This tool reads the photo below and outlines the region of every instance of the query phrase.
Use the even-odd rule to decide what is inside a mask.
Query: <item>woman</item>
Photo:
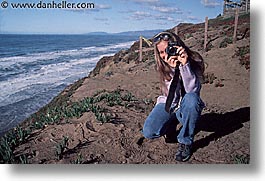
[[[178,149],[176,153],[176,161],[187,161],[190,157],[192,153],[191,150],[193,142],[195,125],[201,114],[202,109],[204,108],[204,104],[200,97],[200,91],[201,87],[200,80],[202,80],[204,69],[203,59],[200,54],[189,49],[184,43],[176,34],[169,32],[161,32],[153,37],[155,58],[158,71],[160,75],[160,86],[162,95],[157,98],[157,103],[145,121],[142,132],[145,138],[153,139],[164,135],[168,136],[172,135],[172,129],[175,133],[178,120],[182,125],[178,135],[172,138],[178,141]],[[171,103],[169,99],[171,90],[173,90],[172,98],[174,98]],[[169,52],[169,43],[174,43],[173,47]]]

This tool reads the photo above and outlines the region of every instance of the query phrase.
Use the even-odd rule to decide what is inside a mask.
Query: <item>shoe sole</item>
[[[177,161],[185,162],[189,160],[191,156],[190,155],[186,157],[181,159],[181,158],[176,157],[175,161],[176,160]]]

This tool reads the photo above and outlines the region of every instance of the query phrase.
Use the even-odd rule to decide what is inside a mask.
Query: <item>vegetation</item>
[[[120,89],[116,89],[116,90],[108,92],[104,90],[97,91],[92,97],[87,97],[77,102],[73,102],[69,101],[61,103],[61,105],[57,104],[53,104],[50,106],[46,107],[44,112],[40,112],[32,115],[30,119],[31,124],[27,127],[23,128],[19,126],[15,128],[2,137],[0,141],[0,163],[28,163],[27,156],[23,155],[15,158],[14,152],[15,148],[19,145],[27,141],[33,131],[33,130],[44,129],[47,125],[51,125],[65,123],[74,117],[78,118],[82,116],[86,112],[90,111],[94,113],[95,117],[100,123],[104,123],[111,122],[113,120],[111,111],[107,107],[119,106],[123,106],[127,108],[133,107],[138,108],[139,101],[147,105],[154,103],[150,100],[144,100],[140,101],[133,96],[133,94],[127,91]],[[57,159],[61,159],[64,152],[67,148],[69,138],[66,135],[62,140],[56,147],[56,152],[55,152]]]
[[[58,160],[62,159],[64,151],[67,149],[69,138],[67,136],[63,136],[63,138],[56,146],[56,151],[55,153]]]
[[[41,109],[38,113],[34,114],[21,125],[11,130],[0,139],[0,163],[18,163],[25,164],[30,163],[30,158],[35,155],[34,151],[30,153],[23,154],[14,152],[18,146],[28,141],[33,137],[33,132],[44,129],[49,125],[54,125],[67,123],[74,118],[79,118],[86,112],[90,112],[94,114],[96,120],[100,123],[116,123],[112,111],[113,107],[124,107],[128,109],[141,109],[147,112],[148,106],[141,107],[141,104],[153,106],[153,102],[152,99],[148,99],[138,100],[131,92],[120,89],[112,90],[114,91],[101,90],[97,91],[93,96],[85,98],[76,102],[72,102],[69,98],[75,90],[81,86],[85,78],[84,78],[67,88],[49,104]],[[112,59],[114,57],[105,57],[93,72],[94,74],[98,74],[101,68],[105,66],[108,61],[112,60],[116,63],[121,61],[129,63],[129,61],[138,60],[138,54],[133,50],[127,58],[123,58],[130,53],[124,51]],[[54,145],[55,151],[55,155],[58,160],[62,159],[68,150],[69,138],[68,136],[64,136],[59,142]],[[240,64],[244,66],[248,69],[250,68],[249,54],[250,52],[249,46],[242,47],[239,47],[235,54],[235,55],[240,57]],[[206,73],[204,76],[204,83],[213,84],[214,82],[216,87],[220,87],[224,86],[222,83],[222,79],[218,79],[213,73]],[[235,155],[231,157],[231,162],[239,164],[249,163],[250,157],[249,155]],[[226,28],[230,27],[233,20],[233,18],[228,19],[223,19],[220,23],[215,20],[209,20],[209,26],[213,25],[217,26],[225,24]],[[233,42],[231,36],[227,36],[220,44],[219,47],[222,48]],[[149,51],[144,53],[143,61],[154,59],[153,51]],[[73,163],[79,164],[84,163],[83,157],[80,152],[76,159],[71,162]],[[110,71],[105,74],[105,76],[110,77],[115,73]],[[192,37],[192,33],[185,34],[185,39]],[[146,65],[149,66],[155,63],[155,61],[151,61]],[[203,40],[198,40],[202,48],[203,46]],[[209,44],[207,51],[212,48],[212,44]],[[231,27],[228,32],[232,32],[233,28]],[[242,19],[240,15],[240,20]]]
[[[247,70],[250,69],[250,48],[248,44],[247,46],[239,47],[238,48],[236,52],[235,51],[235,56],[239,56],[240,65],[244,66]]]
[[[31,131],[27,129],[23,129],[19,126],[9,132],[0,139],[0,163],[24,163],[28,162],[23,160],[25,160],[25,156],[15,157],[13,153],[14,150],[16,146],[21,144],[25,142],[28,138],[31,132]]]
[[[233,42],[233,41],[232,37],[226,37],[226,39],[225,37],[221,43],[220,42],[219,48],[225,48],[229,45],[227,44],[232,44]]]
[[[246,154],[248,155],[235,155],[231,156],[231,159],[233,163],[238,164],[249,164],[250,162],[250,155]]]
[[[213,84],[214,80],[218,78],[213,74],[215,73],[213,73],[208,72],[204,74],[204,78],[203,83],[205,84],[209,84],[207,83],[212,84]]]
[[[75,164],[83,164],[84,162],[84,161],[83,157],[81,153],[79,153],[76,159],[77,160],[75,160],[70,163]]]

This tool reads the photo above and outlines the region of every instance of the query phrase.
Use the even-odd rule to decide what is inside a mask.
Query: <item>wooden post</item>
[[[178,35],[178,28],[177,25],[174,29],[175,34]]]
[[[207,47],[206,48],[207,45],[207,41],[208,31],[207,33],[208,29],[208,17],[205,17],[205,28],[204,41],[204,50],[207,51],[207,48],[206,50]]]
[[[234,31],[233,38],[233,43],[236,43],[237,39],[237,28],[238,22],[239,8],[238,7],[236,8],[235,19]]]
[[[141,62],[143,58],[142,47],[142,42],[143,44],[142,40],[142,36],[140,36],[139,45],[139,61]]]
[[[248,11],[248,0],[246,0],[246,14]]]
[[[223,15],[227,14],[226,13],[225,10],[226,12],[226,1],[224,0],[223,5]]]

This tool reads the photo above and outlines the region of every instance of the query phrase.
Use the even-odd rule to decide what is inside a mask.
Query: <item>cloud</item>
[[[161,2],[158,0],[131,0],[134,2],[142,4],[155,5],[156,5]]]
[[[171,3],[166,3],[162,1],[158,0],[130,0],[133,2],[140,4],[144,4],[148,7],[146,8],[157,11],[161,13],[175,13],[180,14],[183,12],[178,8],[170,6],[172,5],[172,1]]]
[[[95,7],[97,9],[111,9],[111,6],[106,4],[96,4]]]
[[[155,20],[170,21],[174,21],[174,18],[173,18],[169,16],[157,15],[155,16],[154,17]]]
[[[223,4],[219,2],[216,2],[216,0],[201,0],[201,5],[202,3],[205,7],[210,8],[216,8],[214,7],[219,6]]]
[[[169,24],[173,24],[171,23],[176,24],[178,24],[184,21],[182,20],[184,19],[179,18],[175,18],[174,16],[174,18],[170,16],[164,15],[157,15],[153,17],[156,21],[156,24],[164,25]]]
[[[95,4],[95,8],[90,10],[94,11],[98,11],[97,12],[101,10],[105,10],[113,8],[109,5],[105,4]]]
[[[117,12],[124,14],[134,13],[135,11],[136,10],[129,9],[127,10],[121,10]]]
[[[200,18],[193,16],[187,16],[187,19],[193,21],[199,22],[202,21]]]
[[[158,11],[161,13],[173,13],[182,14],[183,13],[179,8],[169,7],[164,6],[156,7],[158,6],[154,6],[150,8],[153,10]]]
[[[133,12],[134,13],[130,16],[131,18],[132,19],[137,20],[141,20],[145,19],[152,16],[151,15],[151,14],[147,12],[140,11],[137,11]]]
[[[98,17],[94,18],[95,20],[100,21],[109,21],[109,19],[107,18],[103,18]]]
[[[113,8],[109,5],[105,4],[95,4],[94,7],[95,8],[91,8],[85,9],[86,8],[82,9],[84,8],[79,8],[65,9],[67,10],[75,12],[92,12],[90,11],[95,12],[100,12],[98,11],[105,10]]]

